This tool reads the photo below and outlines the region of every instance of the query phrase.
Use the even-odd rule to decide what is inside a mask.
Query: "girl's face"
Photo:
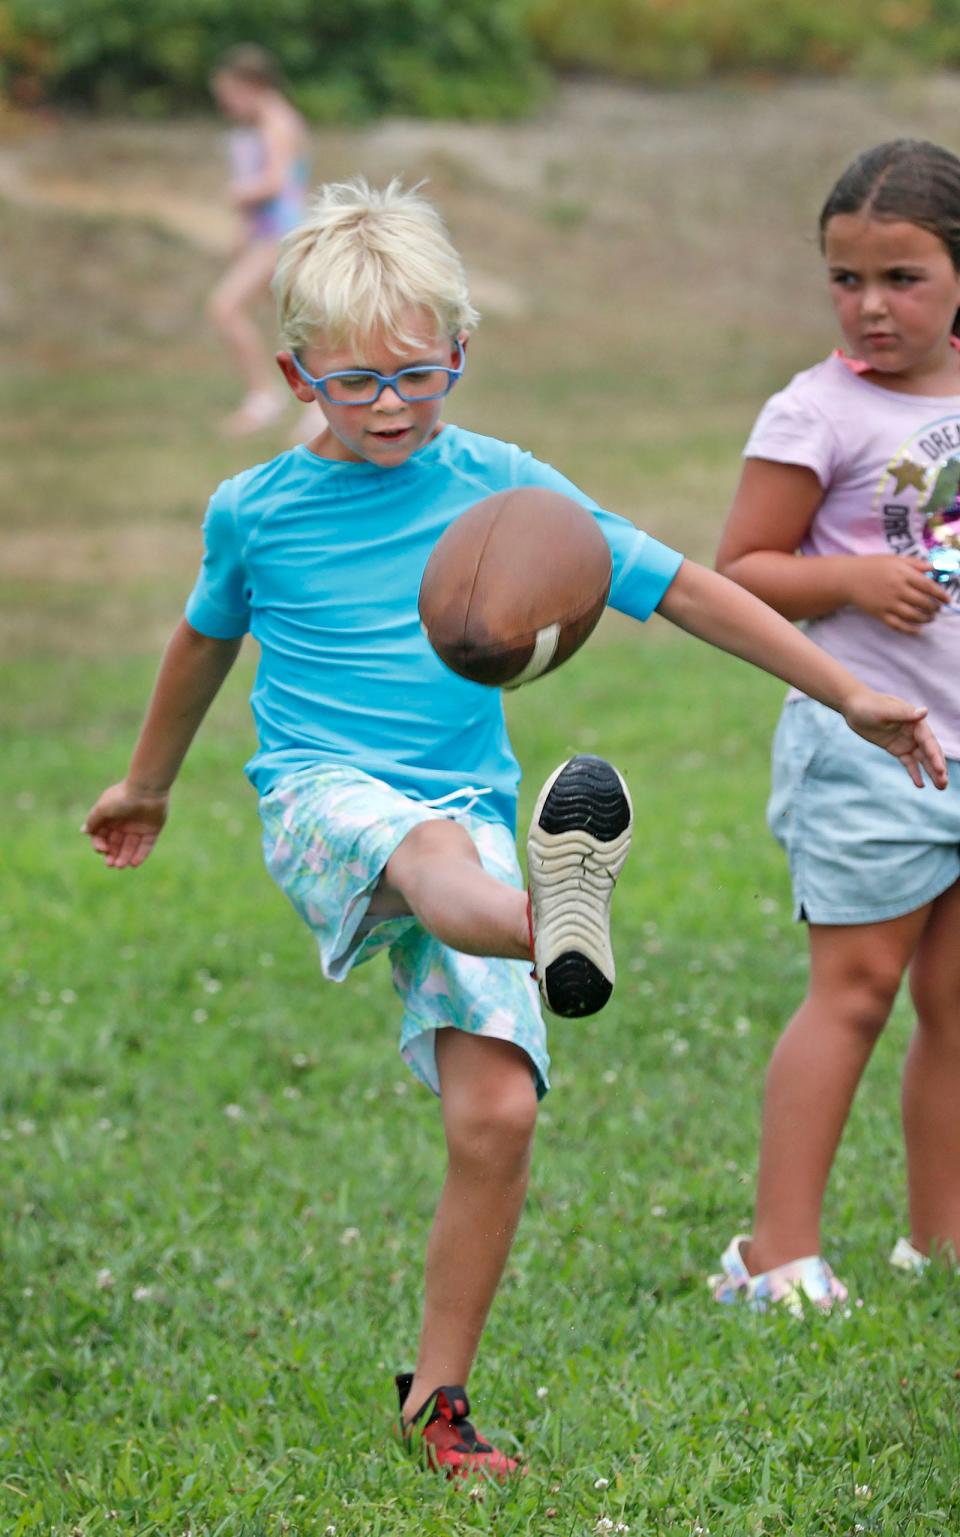
[[[213,73],[210,82],[211,92],[221,111],[227,116],[241,122],[249,122],[255,119],[264,94],[262,88],[226,69]]]
[[[829,219],[824,237],[831,295],[848,352],[879,374],[917,380],[952,366],[950,334],[960,302],[960,277],[945,246],[935,234],[912,223],[842,213]]]

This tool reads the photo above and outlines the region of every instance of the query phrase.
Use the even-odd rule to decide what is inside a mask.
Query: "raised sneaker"
[[[482,1438],[469,1419],[470,1407],[465,1389],[461,1386],[444,1386],[435,1390],[412,1418],[405,1423],[403,1414],[413,1377],[413,1373],[402,1373],[395,1377],[401,1414],[401,1435],[410,1444],[417,1435],[428,1464],[451,1478],[471,1477],[476,1475],[504,1479],[524,1471],[520,1462],[504,1454]]]
[[[632,806],[625,783],[613,765],[595,756],[579,755],[560,766],[545,783],[533,812],[527,845],[531,932],[535,972],[545,1007],[557,1015],[574,1018],[595,1014],[609,1001],[616,977],[609,930],[612,892],[629,852],[632,826]]]

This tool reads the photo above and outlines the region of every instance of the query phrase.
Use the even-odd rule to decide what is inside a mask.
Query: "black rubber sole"
[[[599,1012],[608,1002],[613,990],[613,984],[587,957],[574,950],[561,955],[546,968],[544,982],[551,1010],[559,1016],[567,1018],[580,1018]]]
[[[538,824],[547,834],[558,834],[581,829],[600,842],[609,842],[621,835],[630,822],[630,809],[618,774],[608,762],[592,755],[580,755],[570,760],[550,789],[538,818]]]

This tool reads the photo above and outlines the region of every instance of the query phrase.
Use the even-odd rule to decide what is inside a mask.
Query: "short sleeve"
[[[236,513],[236,487],[229,481],[222,484],[211,497],[203,525],[204,555],[195,586],[186,604],[185,615],[190,625],[202,634],[218,639],[233,639],[242,636],[249,629],[250,615],[246,577]]]
[[[573,483],[557,471],[526,453],[518,453],[514,484],[542,486],[578,501],[596,518],[610,549],[613,571],[608,605],[621,612],[640,621],[647,620],[660,603],[683,561],[683,555],[635,527],[628,519],[604,510]]]
[[[829,420],[793,388],[789,387],[769,399],[759,414],[742,456],[809,468],[817,477],[825,490],[834,478],[838,461],[838,441]]]

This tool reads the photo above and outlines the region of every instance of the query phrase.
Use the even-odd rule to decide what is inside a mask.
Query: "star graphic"
[[[909,459],[903,459],[899,463],[888,466],[888,472],[895,481],[895,494],[900,497],[908,486],[920,492],[924,491],[926,480],[926,470],[921,466],[914,463]]]

